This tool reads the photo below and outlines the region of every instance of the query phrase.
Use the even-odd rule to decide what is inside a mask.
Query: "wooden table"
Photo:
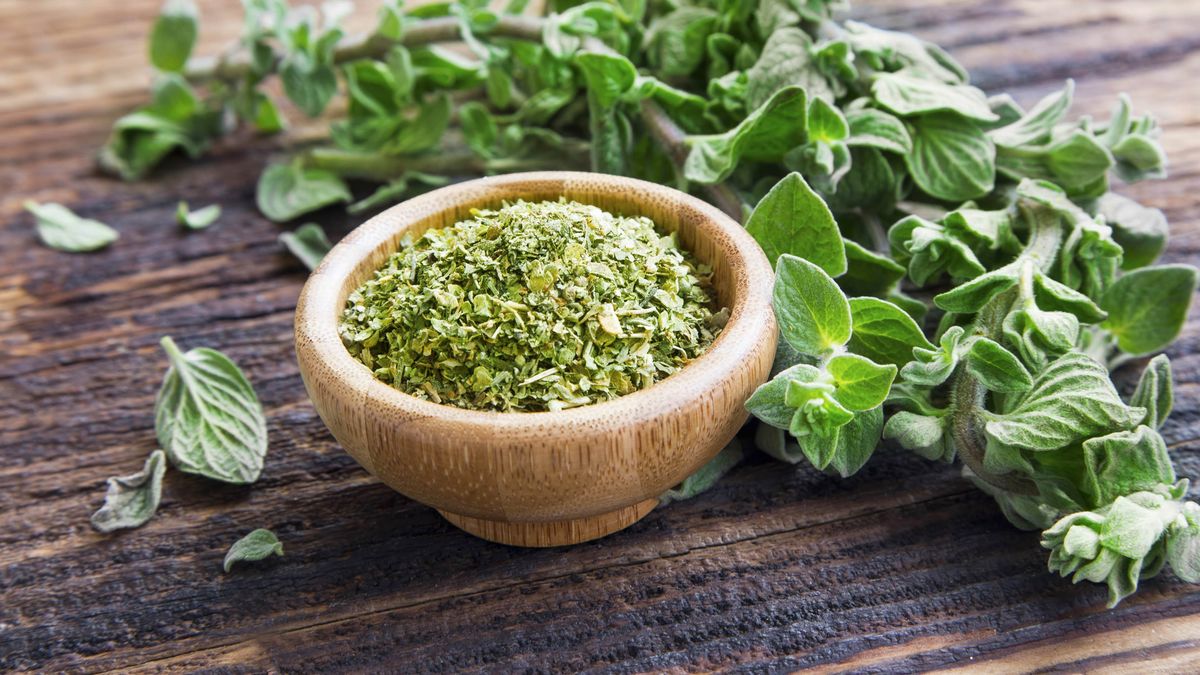
[[[1048,575],[1037,535],[1010,528],[991,501],[949,469],[888,448],[852,480],[833,480],[812,470],[752,459],[701,498],[657,510],[629,530],[596,542],[553,551],[508,548],[472,538],[371,478],[334,442],[308,403],[292,356],[292,311],[306,272],[275,240],[282,229],[260,217],[253,205],[253,184],[275,141],[227,143],[194,166],[179,162],[146,183],[124,184],[95,174],[92,159],[114,118],[144,99],[149,75],[142,45],[159,0],[1,0],[0,5],[0,457],[0,669],[166,671],[208,668],[281,671],[384,670],[788,670],[805,667],[875,671],[984,665],[1001,671],[1046,667],[1123,670],[1152,657],[1162,670],[1195,670],[1200,654],[1200,590],[1165,573],[1113,611],[1104,610],[1105,588]],[[1076,77],[1078,110],[1103,115],[1121,90],[1160,116],[1172,162],[1172,178],[1136,186],[1128,194],[1166,210],[1175,231],[1166,259],[1200,263],[1200,4],[1180,1],[980,0],[860,0],[857,15],[880,25],[911,30],[947,46],[988,90],[1010,90],[1025,105]],[[157,341],[166,333],[183,345],[221,348],[243,366],[265,404],[272,442],[263,477],[252,487],[228,487],[169,471],[159,514],[144,528],[104,537],[87,525],[109,475],[131,473],[155,446],[151,407],[166,363]],[[1200,477],[1200,326],[1196,313],[1172,352],[1177,378],[1178,408],[1165,430],[1183,476]],[[117,226],[122,240],[102,253],[76,257],[37,246],[23,199],[60,201]],[[220,562],[231,541],[260,525],[276,530],[287,555],[222,575]],[[235,35],[241,15],[237,0],[203,1],[202,51],[213,52]],[[226,215],[208,232],[186,234],[172,220],[180,199],[223,205]],[[354,225],[350,217],[331,212],[320,216],[335,239]]]

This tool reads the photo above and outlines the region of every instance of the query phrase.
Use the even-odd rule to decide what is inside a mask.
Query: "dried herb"
[[[471,219],[426,233],[391,256],[375,276],[350,295],[341,325],[341,335],[349,350],[382,380],[417,397],[458,407],[505,411],[557,410],[607,400],[647,387],[698,357],[718,333],[724,314],[713,312],[708,269],[681,250],[674,235],[662,235],[648,218],[616,216],[593,206],[564,201],[532,203],[520,201],[495,210],[473,210]]]
[[[162,481],[166,468],[165,452],[156,449],[147,459],[141,471],[127,476],[109,478],[104,506],[91,516],[91,523],[98,531],[106,533],[121,529],[140,527],[151,519],[158,507],[161,497]]]
[[[267,529],[260,528],[254,530],[234,543],[225,556],[223,562],[223,571],[228,574],[236,562],[245,561],[260,561],[272,555],[284,556],[283,547],[274,533]]]

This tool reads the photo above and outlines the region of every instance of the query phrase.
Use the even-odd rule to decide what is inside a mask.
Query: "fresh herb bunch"
[[[197,23],[190,2],[171,0],[151,37],[151,59],[161,73],[150,105],[119,120],[101,161],[128,179],[141,176],[174,150],[197,156],[238,121],[267,133],[282,129],[284,116],[259,85],[277,73],[287,96],[304,114],[320,115],[342,85],[348,107],[329,123],[329,137],[266,169],[257,191],[263,213],[281,221],[351,198],[348,178],[384,184],[359,209],[387,205],[429,179],[540,168],[567,169],[582,157],[593,170],[632,175],[698,192],[744,222],[776,266],[775,305],[783,336],[774,377],[747,402],[761,420],[758,445],[771,455],[848,475],[863,465],[883,436],[935,461],[963,460],[965,474],[994,498],[1015,526],[1042,530],[1053,571],[1108,584],[1113,605],[1169,562],[1180,578],[1200,582],[1200,507],[1186,500],[1158,430],[1171,408],[1171,368],[1163,355],[1150,361],[1131,400],[1119,398],[1107,369],[1165,348],[1179,332],[1195,289],[1195,269],[1152,265],[1167,244],[1167,223],[1160,212],[1108,191],[1112,176],[1126,182],[1165,176],[1166,162],[1153,118],[1135,115],[1123,96],[1107,120],[1069,119],[1072,84],[1025,111],[1007,96],[985,96],[946,52],[911,35],[830,18],[844,3],[827,0],[551,1],[545,16],[529,16],[520,0],[497,12],[479,1],[438,3],[408,10],[388,1],[371,36],[345,37],[337,26],[338,11],[290,10],[282,0],[246,0],[247,26],[239,45],[217,60],[189,59]]]
[[[680,248],[675,234],[663,236],[648,218],[614,215],[594,206],[563,200],[555,202],[516,202],[497,209],[472,209],[471,218],[447,227],[428,230],[415,241],[405,241],[374,275],[350,295],[339,327],[344,345],[380,379],[419,398],[466,408],[511,411],[558,410],[608,400],[647,387],[681,368],[704,351],[719,331],[729,312],[714,312],[709,269]]]

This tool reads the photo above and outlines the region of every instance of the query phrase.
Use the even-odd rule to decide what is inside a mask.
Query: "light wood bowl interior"
[[[483,538],[514,545],[555,546],[593,539],[628,526],[648,513],[662,494],[708,461],[730,440],[747,417],[743,402],[768,376],[776,345],[776,327],[770,306],[772,271],[763,253],[743,228],[711,205],[674,189],[633,179],[590,173],[538,172],[479,179],[435,190],[386,210],[353,231],[327,255],[305,285],[296,310],[296,352],[305,385],[317,411],[340,444],[372,474],[406,496],[437,509],[455,525]],[[467,410],[417,399],[380,381],[344,348],[336,329],[348,295],[374,273],[405,237],[467,219],[471,208],[496,207],[506,200],[554,200],[562,196],[621,214],[649,216],[663,230],[678,232],[684,246],[714,270],[713,284],[720,305],[732,310],[728,324],[703,356],[649,388],[610,401],[557,412],[505,413]]]

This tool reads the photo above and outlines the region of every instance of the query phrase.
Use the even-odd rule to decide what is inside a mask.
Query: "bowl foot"
[[[602,537],[628,527],[648,514],[658,503],[658,499],[650,499],[618,510],[588,517],[570,520],[541,522],[513,522],[486,520],[451,513],[439,510],[440,514],[458,528],[483,539],[508,545],[530,547],[553,547],[579,543]]]

